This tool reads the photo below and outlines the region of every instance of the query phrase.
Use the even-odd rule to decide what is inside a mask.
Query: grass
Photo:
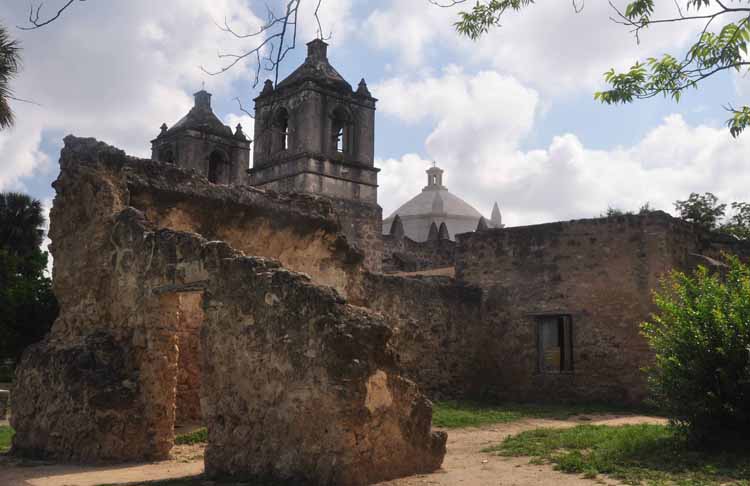
[[[11,443],[12,438],[14,434],[14,430],[8,426],[0,426],[0,453],[6,452],[10,449]]]
[[[669,485],[689,486],[738,485],[750,486],[750,455],[746,445],[733,451],[703,451],[691,450],[683,439],[667,426],[648,424],[617,426],[583,425],[567,429],[535,429],[508,438],[500,444],[484,450],[506,456],[531,456],[534,463],[544,462],[550,463],[563,472],[581,474],[592,479],[600,474],[607,474],[628,484]]]
[[[651,410],[626,408],[600,404],[580,405],[548,404],[526,404],[508,403],[491,405],[465,401],[443,401],[434,403],[433,410],[433,425],[442,428],[453,428],[476,427],[499,423],[507,423],[528,418],[543,418],[565,420],[575,415],[588,414],[615,413],[655,413]]]
[[[175,445],[191,445],[201,443],[208,443],[208,433],[206,428],[201,428],[187,434],[177,435],[175,438]]]

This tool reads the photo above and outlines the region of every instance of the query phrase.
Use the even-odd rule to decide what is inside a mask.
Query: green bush
[[[175,445],[191,445],[201,443],[208,443],[208,433],[206,428],[200,428],[192,432],[185,434],[177,435],[175,438]]]
[[[691,275],[674,271],[664,282],[663,288],[654,295],[658,311],[649,322],[642,324],[643,333],[656,355],[654,364],[648,370],[650,384],[655,402],[663,408],[673,425],[704,444],[726,439],[747,437],[750,432],[750,267],[742,263],[736,257],[726,256],[727,269],[721,275],[700,267]]]

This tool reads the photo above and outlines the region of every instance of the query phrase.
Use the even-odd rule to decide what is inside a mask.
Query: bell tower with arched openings
[[[308,50],[305,62],[275,87],[270,80],[266,82],[260,95],[255,100],[255,121],[253,164],[248,180],[251,185],[283,192],[298,192],[324,195],[335,199],[377,205],[377,170],[374,166],[374,118],[376,99],[372,97],[363,79],[356,90],[332,67],[327,58],[327,44],[318,38],[307,44]]]
[[[234,131],[228,126],[224,125],[213,112],[211,106],[211,94],[203,89],[194,94],[194,106],[184,117],[171,127],[162,124],[160,134],[152,142],[152,159],[168,163],[172,163],[184,168],[192,169],[208,178],[213,184],[241,184],[245,182],[246,172],[249,165],[250,142],[242,131],[242,127],[238,124]]]

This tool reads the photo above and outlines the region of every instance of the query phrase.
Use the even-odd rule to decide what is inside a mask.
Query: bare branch
[[[217,24],[219,29],[238,39],[260,39],[254,48],[235,53],[218,52],[218,58],[226,62],[216,70],[209,70],[201,66],[202,71],[210,75],[218,75],[226,72],[242,62],[248,61],[254,63],[254,71],[253,88],[257,87],[260,81],[262,70],[273,74],[275,86],[279,81],[279,69],[289,53],[296,48],[297,40],[297,27],[299,22],[300,6],[303,1],[316,1],[314,16],[317,25],[318,35],[321,39],[326,38],[319,15],[322,0],[287,0],[282,14],[278,14],[266,4],[266,22],[256,30],[248,33],[239,32],[232,27],[226,17],[222,25]]]
[[[30,25],[26,26],[18,26],[16,27],[22,30],[34,30],[40,28],[49,24],[60,18],[64,11],[68,9],[76,0],[68,0],[57,12],[55,15],[45,20],[40,20],[41,16],[41,10],[44,4],[42,1],[35,7],[33,3],[30,3],[29,14],[28,20]],[[76,1],[83,2],[87,0],[78,0]]]
[[[240,98],[235,96],[234,101],[235,99],[238,104],[240,111],[244,113],[250,117],[254,119],[255,118],[254,114],[249,111],[244,107]]]

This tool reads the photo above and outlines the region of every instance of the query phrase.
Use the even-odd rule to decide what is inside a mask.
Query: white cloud
[[[174,123],[192,106],[191,93],[198,90],[205,79],[207,90],[214,92],[214,99],[233,96],[232,81],[247,79],[249,72],[241,67],[221,76],[210,77],[200,71],[199,65],[217,65],[216,55],[218,49],[238,49],[247,46],[243,42],[232,39],[218,29],[213,20],[227,18],[241,30],[257,29],[258,22],[243,0],[176,0],[168,2],[153,2],[149,0],[133,0],[126,2],[88,2],[66,13],[64,17],[42,29],[25,33],[14,31],[22,42],[23,70],[13,86],[18,97],[31,99],[42,106],[16,104],[18,122],[14,129],[0,132],[0,147],[7,162],[0,177],[0,188],[17,187],[19,178],[35,173],[50,161],[39,149],[45,132],[72,133],[81,136],[93,136],[122,148],[135,155],[149,155],[149,140],[156,136],[161,122]],[[23,1],[0,5],[0,17],[22,22],[27,8]]]
[[[323,37],[330,38],[332,42],[339,44],[347,39],[355,30],[356,22],[352,17],[352,0],[324,0],[320,5],[318,12]],[[299,25],[297,39],[306,42],[319,36],[318,26],[314,19],[315,9],[318,5],[316,1],[305,1],[300,4]]]
[[[499,202],[509,225],[529,224],[596,216],[610,206],[633,211],[648,201],[652,207],[671,211],[674,200],[686,198],[691,192],[713,192],[724,201],[746,200],[750,169],[744,161],[750,146],[750,137],[732,139],[725,127],[691,126],[679,115],[668,116],[633,146],[598,150],[589,149],[573,134],[562,134],[554,138],[547,148],[528,151],[520,149],[520,144],[533,127],[538,95],[511,78],[487,71],[471,76],[456,70],[448,70],[438,77],[409,82],[398,79],[388,80],[376,88],[383,101],[400,93],[401,99],[382,103],[381,110],[408,123],[420,120],[433,120],[434,129],[424,142],[428,158],[410,153],[399,159],[379,160],[381,187],[380,201],[386,215],[421,190],[429,160],[436,159],[446,171],[444,180],[449,189],[488,215],[494,200]],[[421,93],[421,99],[415,100],[415,93]]]
[[[42,136],[42,131],[39,126],[42,122],[41,117],[35,115],[35,106],[21,105],[15,109],[16,123],[13,128],[0,132],[0,153],[4,154],[3,169],[0,173],[0,190],[14,189],[15,190],[22,190],[26,189],[18,182],[20,178],[32,175],[35,171],[48,170],[52,164],[48,156],[39,149]]]
[[[436,42],[446,40],[450,38],[456,43],[468,43],[464,39],[460,39],[456,34],[452,24],[455,20],[457,11],[453,9],[445,9],[434,7],[427,2],[416,1],[391,0],[386,7],[376,9],[368,16],[361,34],[378,48],[391,50],[396,53],[399,60],[411,68],[425,64],[429,57],[435,53],[430,49],[436,47]]]
[[[49,237],[50,212],[53,203],[52,199],[45,199],[42,201],[42,209],[44,220],[44,224],[43,228],[44,232],[44,238],[41,246],[41,250],[47,253],[48,258],[46,270],[47,276],[51,277],[53,269],[53,258],[48,248],[51,243],[51,239]]]
[[[541,2],[531,6],[518,13],[512,12],[505,16],[501,26],[492,29],[475,43],[459,35],[453,25],[460,11],[467,10],[471,3],[453,8],[439,8],[424,2],[391,0],[387,5],[376,10],[369,16],[363,33],[376,47],[391,50],[406,67],[411,69],[438,61],[448,52],[464,63],[493,67],[500,72],[512,74],[522,81],[541,91],[557,94],[580,90],[591,91],[602,84],[602,73],[611,68],[624,69],[637,60],[680,49],[702,27],[696,23],[681,23],[660,25],[641,32],[640,46],[626,27],[613,23],[609,18],[614,14],[607,2],[586,2],[585,7],[579,14],[575,13],[569,1]],[[670,2],[657,2],[656,17],[674,14],[674,5]],[[614,2],[622,7],[625,0]]]

